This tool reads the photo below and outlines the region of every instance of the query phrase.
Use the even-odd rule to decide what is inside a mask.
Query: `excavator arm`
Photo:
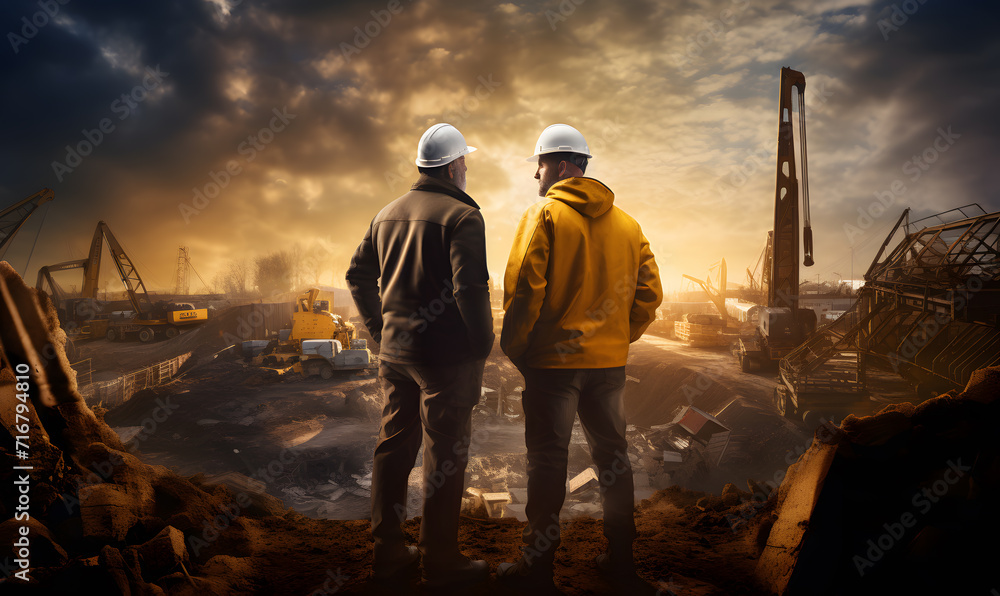
[[[44,203],[50,201],[54,198],[54,192],[47,188],[43,189],[0,212],[0,258],[4,255],[9,244],[16,233],[29,217]]]
[[[73,269],[85,269],[88,262],[85,258],[41,267],[39,270],[36,281],[36,289],[49,294],[53,303],[58,305],[62,303],[65,298],[59,286],[52,278],[51,273]]]

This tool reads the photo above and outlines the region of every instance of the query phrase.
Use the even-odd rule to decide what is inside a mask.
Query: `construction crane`
[[[154,304],[150,299],[140,275],[125,250],[104,221],[99,221],[94,232],[88,258],[43,267],[39,270],[36,286],[40,291],[48,291],[60,313],[60,320],[70,336],[75,339],[93,339],[104,337],[111,341],[118,341],[135,334],[142,343],[151,342],[157,336],[176,337],[182,327],[207,321],[207,309],[196,309],[190,304],[169,303],[161,301]],[[100,315],[102,308],[96,300],[104,241],[106,241],[133,310],[131,314]],[[51,272],[83,268],[83,289],[79,298],[66,298],[52,278]]]
[[[813,266],[813,247],[809,208],[805,113],[805,76],[799,72],[783,66],[780,76],[779,111],[774,218],[765,257],[765,268],[769,262],[769,272],[764,276],[768,281],[766,289],[767,302],[761,310],[754,336],[740,339],[739,356],[741,368],[745,373],[774,365],[803,341],[816,327],[815,311],[798,308],[799,280],[798,258],[800,249],[798,228],[801,198],[801,210],[803,223],[802,246],[804,255],[803,266]],[[793,109],[798,106],[798,140],[794,134]],[[800,167],[796,167],[796,148],[798,153]]]
[[[37,192],[0,212],[0,259],[4,256],[9,245],[15,234],[33,213],[44,203],[51,201],[54,197],[54,192],[50,189],[44,188]]]
[[[705,346],[728,345],[735,335],[735,330],[739,327],[739,323],[730,314],[726,306],[727,268],[725,258],[718,264],[719,278],[717,289],[712,281],[711,271],[716,269],[716,265],[710,268],[710,274],[704,281],[683,273],[682,277],[700,286],[718,310],[720,317],[715,317],[711,315],[685,315],[683,320],[674,322],[674,331],[677,338],[693,346]]]

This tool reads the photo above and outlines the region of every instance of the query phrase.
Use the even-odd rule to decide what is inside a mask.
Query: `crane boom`
[[[102,233],[106,240],[120,277],[126,288],[129,300],[137,314],[140,318],[145,318],[154,310],[143,281],[131,260],[104,220],[98,222],[98,226],[93,239],[90,259],[91,264],[87,272],[88,278],[85,284],[85,291],[92,285],[96,293],[96,278],[99,266],[101,250],[100,241]],[[95,252],[98,267],[94,267]]]
[[[39,191],[0,212],[0,258],[4,255],[9,244],[16,233],[29,217],[44,203],[50,201],[54,198],[54,192],[50,189],[44,188]]]

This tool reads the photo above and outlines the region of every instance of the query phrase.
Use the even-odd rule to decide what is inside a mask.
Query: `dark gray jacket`
[[[492,348],[494,337],[488,290],[484,221],[476,203],[469,195],[448,182],[422,175],[408,193],[389,204],[376,215],[353,257],[346,277],[352,295],[367,328],[380,347],[380,358],[393,363],[438,365],[459,363],[486,357]]]

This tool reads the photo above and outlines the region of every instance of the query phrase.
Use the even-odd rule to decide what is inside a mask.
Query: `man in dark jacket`
[[[424,507],[419,540],[425,584],[438,586],[482,580],[490,573],[485,561],[472,561],[460,553],[457,542],[457,531],[471,429],[471,411],[480,399],[484,365],[494,341],[488,290],[484,221],[476,203],[465,191],[465,155],[471,152],[460,132],[449,124],[437,124],[426,131],[418,144],[417,165],[421,175],[409,192],[388,205],[374,218],[353,258],[346,278],[364,323],[380,347],[379,377],[385,400],[379,437],[374,453],[372,480],[372,532],[375,545],[373,570],[376,578],[392,578],[413,567],[418,559],[418,549],[406,546],[400,524],[406,517],[407,480],[423,438]]]

